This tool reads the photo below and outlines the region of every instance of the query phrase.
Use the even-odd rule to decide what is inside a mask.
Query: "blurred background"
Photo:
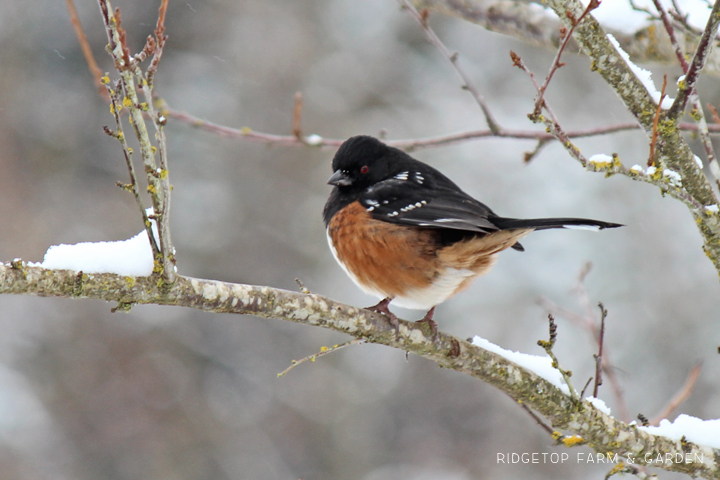
[[[496,463],[497,453],[562,452],[532,418],[492,387],[403,352],[372,344],[350,347],[276,377],[293,361],[349,339],[341,334],[282,321],[205,313],[182,308],[137,306],[127,314],[110,314],[111,303],[3,295],[0,299],[0,479],[364,479],[600,478],[610,467],[569,462],[561,465],[505,465]],[[538,305],[541,298],[583,315],[584,303],[573,290],[585,262],[595,265],[585,280],[592,315],[599,300],[608,308],[606,344],[631,414],[656,415],[683,384],[691,368],[700,361],[703,369],[692,396],[677,411],[707,419],[720,417],[719,276],[702,252],[700,235],[684,206],[648,185],[584,171],[559,145],[551,144],[528,166],[522,155],[535,147],[532,141],[484,139],[458,145],[415,151],[414,156],[435,166],[503,216],[582,216],[627,224],[626,228],[603,232],[555,231],[536,233],[523,241],[526,252],[505,251],[492,273],[437,309],[440,329],[463,338],[479,335],[510,349],[541,355],[536,340],[547,337],[547,309]],[[172,107],[216,123],[290,135],[294,92],[304,94],[303,131],[331,138],[386,132],[388,139],[420,138],[486,127],[479,108],[415,22],[391,0],[194,0],[170,3],[166,25],[169,37],[155,89]],[[119,145],[101,131],[113,122],[107,104],[97,95],[63,2],[0,0],[0,259],[40,261],[51,244],[127,239],[143,229],[133,198],[114,185],[128,177]],[[321,219],[333,150],[275,147],[218,137],[173,120],[167,126],[173,189],[172,225],[180,274],[296,290],[296,276],[313,292],[361,307],[377,302],[359,291],[332,260]],[[450,49],[461,52],[461,60],[503,126],[529,129],[534,91],[528,78],[510,63],[509,50],[514,50],[543,78],[555,54],[486,31],[460,20],[433,15],[430,22]],[[546,95],[567,130],[631,121],[613,92],[589,68],[589,60],[569,54]],[[557,354],[581,386],[594,372],[595,346],[587,330],[559,315]],[[648,153],[645,135],[635,132],[577,141],[585,155],[617,152],[625,165],[644,164]],[[138,51],[154,27],[160,1],[117,1],[132,47]],[[80,18],[103,71],[111,69],[97,3],[77,0]],[[700,87],[705,103],[720,104],[718,83],[707,77]],[[679,69],[650,67],[658,80],[664,72],[674,81]],[[607,383],[599,394],[613,409],[617,404]],[[424,313],[395,309],[402,318],[419,318]]]

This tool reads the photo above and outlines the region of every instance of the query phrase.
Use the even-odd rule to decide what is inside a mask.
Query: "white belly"
[[[443,302],[453,295],[464,282],[470,278],[477,276],[477,273],[467,269],[461,269],[447,268],[444,272],[435,279],[432,285],[424,288],[411,290],[402,295],[394,298],[392,304],[409,309],[427,310]]]

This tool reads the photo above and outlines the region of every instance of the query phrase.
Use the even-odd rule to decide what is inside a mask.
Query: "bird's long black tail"
[[[625,225],[588,219],[574,218],[552,218],[530,219],[517,219],[497,217],[490,220],[501,230],[507,230],[531,228],[538,230],[559,228],[576,229],[599,230],[624,226]]]

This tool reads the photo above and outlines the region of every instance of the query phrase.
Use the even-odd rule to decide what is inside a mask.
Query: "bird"
[[[469,195],[438,170],[371,136],[352,136],[341,144],[332,161],[332,174],[327,183],[334,186],[322,211],[330,250],[341,267],[361,290],[382,300],[367,309],[386,315],[399,332],[399,321],[389,309],[391,301],[395,306],[428,311],[420,321],[427,323],[436,336],[437,324],[433,319],[435,307],[466,288],[477,278],[487,273],[493,267],[500,252],[509,248],[520,251],[525,250],[518,241],[533,231],[558,228],[599,230],[624,226],[620,224],[581,218],[554,218],[520,219],[498,216],[487,206]]]

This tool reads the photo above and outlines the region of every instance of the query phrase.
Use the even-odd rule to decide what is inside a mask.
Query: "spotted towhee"
[[[432,318],[435,306],[469,286],[473,280],[491,269],[499,252],[508,248],[523,251],[519,240],[534,230],[557,228],[603,229],[622,226],[618,224],[586,219],[571,218],[514,219],[497,216],[491,209],[468,195],[443,174],[396,148],[390,147],[370,136],[355,136],[342,143],[332,162],[333,174],[327,183],[334,186],[323,212],[329,244],[335,258],[350,277],[362,290],[383,300],[370,309],[386,314],[397,325],[396,317],[386,308],[391,301],[398,306],[414,309],[429,309],[423,320],[436,328]]]

